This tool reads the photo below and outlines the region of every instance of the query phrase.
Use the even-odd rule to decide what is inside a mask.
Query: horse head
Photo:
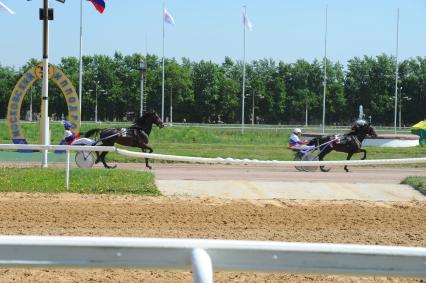
[[[162,119],[160,118],[158,114],[154,111],[153,114],[153,123],[157,125],[159,128],[163,128],[164,126]]]
[[[158,114],[154,111],[150,112],[145,112],[141,117],[137,118],[134,122],[134,124],[142,128],[144,128],[152,126],[152,124],[156,124],[159,128],[163,128],[165,126],[164,125],[161,119]]]
[[[377,137],[378,136],[374,128],[371,124],[368,124],[368,126],[369,126],[367,131],[367,135],[374,137]]]
[[[377,137],[377,134],[373,126],[369,123],[364,120],[357,120],[352,126],[351,130],[352,130],[355,135],[360,135],[364,136],[369,135],[367,136]]]

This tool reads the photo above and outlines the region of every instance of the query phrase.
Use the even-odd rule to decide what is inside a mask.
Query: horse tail
[[[84,136],[87,138],[88,138],[96,134],[102,130],[100,129],[91,129],[93,130],[88,130],[90,131],[86,132]]]

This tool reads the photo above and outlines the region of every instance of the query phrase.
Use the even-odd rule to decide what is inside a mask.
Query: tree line
[[[245,123],[251,123],[254,106],[254,123],[277,124],[305,124],[305,110],[307,110],[309,124],[318,124],[322,122],[323,81],[324,77],[323,62],[316,60],[309,62],[302,59],[292,63],[276,62],[270,59],[260,59],[246,64],[245,113]],[[175,58],[165,60],[165,116],[169,117],[170,97],[173,105],[173,122],[241,123],[242,77],[242,62],[226,57],[221,64],[203,60],[196,63],[184,57],[179,63]],[[112,57],[103,55],[83,56],[84,71],[83,80],[82,121],[94,120],[96,93],[98,98],[98,121],[121,121],[127,117],[131,119],[139,114],[140,102],[140,61],[144,61],[147,67],[144,86],[145,110],[154,110],[161,114],[162,72],[162,59],[149,53],[145,58],[139,54],[125,56],[117,52]],[[378,125],[394,125],[395,57],[383,54],[375,57],[356,57],[348,61],[346,66],[327,60],[326,107],[326,124],[344,125],[353,121],[358,115],[359,105],[363,105],[363,109],[367,119]],[[411,125],[426,118],[426,57],[418,57],[401,61],[399,65],[398,87],[399,99],[398,107],[402,106],[402,125]],[[0,118],[5,118],[10,95],[15,85],[24,72],[40,62],[32,59],[18,70],[0,64]],[[65,100],[58,87],[49,83],[49,115],[58,118],[67,116],[67,106]],[[78,92],[79,62],[77,57],[64,57],[57,66],[68,76]],[[33,112],[39,112],[41,99],[41,81],[38,81],[27,94],[22,105],[21,114],[24,120],[29,109],[31,93],[33,98]]]

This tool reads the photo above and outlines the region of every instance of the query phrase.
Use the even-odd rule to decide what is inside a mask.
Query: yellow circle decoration
[[[20,125],[20,112],[23,99],[29,89],[35,81],[43,78],[43,65],[39,64],[29,70],[21,77],[13,90],[9,101],[7,113],[7,122],[9,134],[12,138],[13,143],[18,144],[24,144],[28,143],[23,135],[22,129]],[[49,64],[48,76],[61,90],[66,100],[68,111],[69,120],[72,125],[72,131],[75,133],[79,133],[80,129],[80,123],[81,119],[78,96],[76,91],[68,77],[58,68]]]

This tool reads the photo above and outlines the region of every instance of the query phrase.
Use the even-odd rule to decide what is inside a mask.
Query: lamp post
[[[144,115],[143,114],[143,106],[144,88],[144,75],[146,71],[146,66],[143,60],[142,61],[141,59],[139,68],[141,76],[140,87],[141,91],[140,100],[140,116]]]
[[[254,110],[255,106],[254,108],[255,104],[255,94],[253,90],[252,99],[252,126],[254,126],[254,122],[255,118],[254,113],[255,115],[255,108]]]
[[[49,35],[49,20],[53,20],[53,9],[49,9],[48,0],[43,0],[43,8],[39,10],[39,19],[43,21],[43,38],[42,42],[43,46],[42,48],[43,68],[42,93],[42,103],[41,107],[42,121],[42,129],[43,145],[50,145],[49,127],[48,106],[48,57]],[[43,150],[42,168],[48,168],[48,150]],[[65,0],[56,0],[64,4]]]
[[[32,108],[33,104],[32,89],[30,89],[30,110],[29,117],[29,121],[32,122],[33,118],[33,106]]]
[[[305,127],[309,126],[308,125],[308,101],[309,100],[305,99]]]
[[[395,73],[395,86],[394,105],[394,132],[396,135],[397,117],[397,110],[398,90],[398,50],[399,30],[399,7],[397,10],[397,16],[396,35],[396,44],[395,63],[396,68]]]
[[[327,78],[327,41],[328,21],[328,4],[326,5],[325,16],[325,26],[324,45],[324,72],[323,91],[323,106],[322,125],[322,133],[325,133],[325,119],[326,111],[325,113],[326,103],[326,98]]]
[[[100,83],[99,81],[95,81],[95,91],[94,89],[95,95],[95,123],[99,122],[98,121],[98,85]],[[89,89],[88,92],[91,93],[93,92],[93,89]],[[106,92],[103,90],[99,90],[101,92]]]
[[[401,115],[402,111],[402,100],[410,101],[411,99],[410,97],[406,96],[402,96],[402,86],[400,89],[400,96],[401,94],[399,101],[399,129],[401,129],[402,113]]]
[[[256,94],[253,90],[252,101],[252,125],[254,125],[255,115],[255,98]],[[263,95],[259,94],[257,95],[259,99],[263,99],[264,97]]]
[[[172,126],[173,120],[173,105],[172,103],[173,99],[172,101],[173,93],[173,88],[171,85],[170,92],[170,126]]]
[[[96,81],[95,88],[95,123],[99,122],[98,121],[98,97],[97,88],[99,81]]]

